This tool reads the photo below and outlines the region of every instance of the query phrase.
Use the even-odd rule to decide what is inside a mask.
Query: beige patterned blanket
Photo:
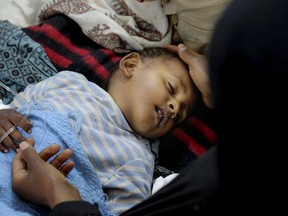
[[[53,0],[45,4],[41,9],[39,13],[39,17],[42,21],[56,14],[64,14],[75,21],[81,28],[84,33],[91,39],[102,46],[120,53],[127,52],[133,50],[140,50],[146,47],[162,46],[162,45],[171,43],[171,31],[169,27],[169,23],[167,17],[164,13],[160,3],[160,1],[153,1],[145,2],[134,0],[133,1],[129,0]]]

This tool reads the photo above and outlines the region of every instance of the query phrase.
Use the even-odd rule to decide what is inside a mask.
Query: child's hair
[[[165,62],[169,61],[173,59],[177,59],[181,61],[177,53],[171,51],[167,49],[160,47],[153,47],[149,48],[146,48],[142,50],[133,52],[137,52],[140,56],[142,60],[145,64],[149,64],[149,65],[161,62]],[[119,65],[117,64],[112,70],[109,78],[104,85],[104,89],[108,90],[107,89],[109,82],[115,71],[116,71],[119,69]],[[187,65],[187,69],[188,71],[188,67]]]
[[[175,59],[182,61],[178,55],[178,53],[169,50],[161,47],[154,47],[150,48],[146,48],[142,50],[138,51],[133,51],[138,53],[141,57],[142,61],[146,64],[150,65],[155,64],[162,62],[167,62],[172,60]],[[195,105],[192,112],[190,114],[197,112],[201,112],[204,106],[205,107],[202,100],[196,100],[198,101]],[[109,90],[108,89],[109,82],[115,71],[119,70],[119,66],[118,64],[110,71],[113,73],[111,73],[109,78],[105,84],[104,87],[105,90]],[[193,83],[193,88],[196,92],[196,96],[197,98],[201,98],[201,93]],[[189,69],[188,65],[184,64],[187,68],[187,72]],[[194,84],[193,80],[192,81]]]
[[[167,49],[160,47],[156,47],[152,48],[146,48],[138,52],[141,57],[141,59],[145,62],[153,63],[161,61],[168,61],[175,58],[180,60],[180,59],[177,53],[171,51]]]

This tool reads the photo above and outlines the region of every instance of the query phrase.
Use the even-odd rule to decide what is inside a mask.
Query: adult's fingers
[[[178,47],[178,52],[179,56],[185,63],[189,65],[190,68],[194,66],[195,62],[196,61],[202,58],[205,58],[202,55],[192,50],[187,48],[187,47],[182,44],[179,44]]]
[[[66,177],[74,167],[75,166],[73,161],[66,162],[72,157],[73,153],[70,149],[65,149],[65,150],[57,155],[50,163],[53,166],[57,169]],[[44,161],[47,161],[56,154],[60,151],[60,147],[58,144],[54,144],[47,147],[40,152],[39,155]]]
[[[178,47],[178,53],[180,57],[185,63],[189,65],[189,72],[190,76],[194,82],[199,91],[202,93],[202,98],[205,105],[211,109],[214,109],[214,100],[211,92],[210,81],[208,70],[208,62],[205,56],[200,54],[197,52],[193,50],[188,48],[183,44],[179,44]]]
[[[35,166],[39,166],[37,165],[45,163],[39,156],[35,149],[34,149],[32,144],[26,141],[22,142],[19,145],[18,153],[16,154],[20,153],[22,156],[21,156],[25,162],[26,162],[28,167],[33,168]]]
[[[164,45],[163,48],[167,49],[173,52],[177,53],[179,48],[178,47],[177,45],[173,45],[167,44],[168,45]]]
[[[51,145],[43,149],[39,154],[40,157],[45,161],[47,161],[53,156],[60,151],[60,146],[57,144],[53,144],[55,145]]]
[[[55,167],[55,168],[60,169],[63,165],[64,164],[66,163],[68,159],[72,157],[73,153],[70,149],[65,149],[65,150],[55,157],[55,158],[49,163]]]
[[[190,54],[194,56],[198,56],[196,57],[202,56],[201,54],[196,51],[189,48],[184,45],[184,44],[181,43],[177,45],[173,45],[167,44],[169,45],[164,45],[163,47],[173,52],[178,52],[180,54],[182,52],[186,52],[186,51]]]
[[[34,140],[31,138],[28,139],[28,140],[21,143],[20,144],[18,150],[17,148],[17,153],[15,157],[12,162],[12,174],[15,173],[23,172],[27,168],[26,165],[26,161],[22,159],[24,159],[23,152],[26,148],[31,147],[32,150],[36,152],[34,148],[33,149],[34,144]],[[33,159],[34,158],[30,159],[33,160]],[[30,149],[29,150],[30,152]]]
[[[180,51],[185,52],[186,51],[195,56],[199,56],[197,57],[203,56],[203,55],[194,50],[191,49],[187,47],[183,44],[179,44],[178,47],[179,51],[182,52]]]
[[[63,165],[59,170],[66,178],[70,172],[75,166],[75,165],[73,161],[69,161],[69,162]]]
[[[17,174],[15,173],[20,173],[24,171],[26,167],[26,164],[24,160],[23,162],[23,158],[22,151],[18,151],[15,157],[12,162],[12,175]]]

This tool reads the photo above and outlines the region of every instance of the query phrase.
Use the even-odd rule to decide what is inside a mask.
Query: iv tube
[[[18,94],[13,90],[0,81],[0,86],[2,87],[11,93],[16,97],[18,97],[26,104],[27,102],[23,97]],[[15,125],[12,127],[4,134],[0,137],[0,143],[11,133],[15,130],[17,125]],[[21,120],[21,121],[25,121],[28,117],[29,114],[25,115],[24,116]]]

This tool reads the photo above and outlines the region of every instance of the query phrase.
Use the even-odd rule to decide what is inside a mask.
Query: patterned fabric
[[[37,84],[27,86],[25,90],[19,94],[28,102],[28,114],[30,103],[32,108],[38,106],[45,110],[57,111],[68,117],[73,129],[77,134],[77,137],[88,157],[96,170],[104,190],[108,197],[107,206],[109,210],[120,213],[147,198],[151,193],[151,188],[154,164],[154,157],[151,150],[149,141],[134,133],[126,121],[121,111],[110,95],[105,91],[94,83],[90,82],[81,74],[68,71],[56,73],[57,74]],[[12,108],[17,108],[23,105],[23,101],[17,98],[10,104]]]
[[[111,50],[104,48],[87,37],[81,30],[78,24],[63,14],[59,14],[53,16],[46,20],[41,25],[28,27],[23,29],[28,35],[43,46],[48,56],[56,67],[58,71],[67,70],[75,71],[81,73],[89,80],[103,87],[110,76],[111,71],[116,67],[123,54],[117,53]],[[204,106],[200,105],[198,109],[182,124],[160,139],[159,152],[159,156],[158,160],[160,165],[177,172],[188,163],[198,157],[211,147],[217,144],[217,138],[214,130],[215,126],[215,117],[213,112]]]
[[[168,18],[164,14],[160,1],[144,2],[125,0],[99,0],[95,1],[89,0],[54,0],[45,5],[41,8],[39,17],[42,21],[56,14],[64,14],[75,21],[81,28],[84,33],[91,39],[102,46],[120,53],[129,52],[132,50],[140,50],[146,47],[155,47],[171,43],[171,30],[169,26]]]
[[[35,42],[21,30],[16,27],[7,21],[0,21],[0,81],[10,88],[16,92],[23,91],[26,86],[30,84],[36,83],[53,75],[54,75],[58,72],[47,56],[44,49],[37,43]],[[0,92],[2,99],[5,104],[10,103],[14,95],[5,90],[4,88],[0,87]]]
[[[103,87],[110,76],[111,73],[117,65],[123,55],[102,47],[102,46],[96,43],[83,34],[79,25],[69,18],[61,14],[53,16],[40,25],[39,25],[21,29],[34,40],[39,43],[45,50],[48,56],[58,71],[68,70],[78,72],[84,75],[88,80],[97,84]]]

